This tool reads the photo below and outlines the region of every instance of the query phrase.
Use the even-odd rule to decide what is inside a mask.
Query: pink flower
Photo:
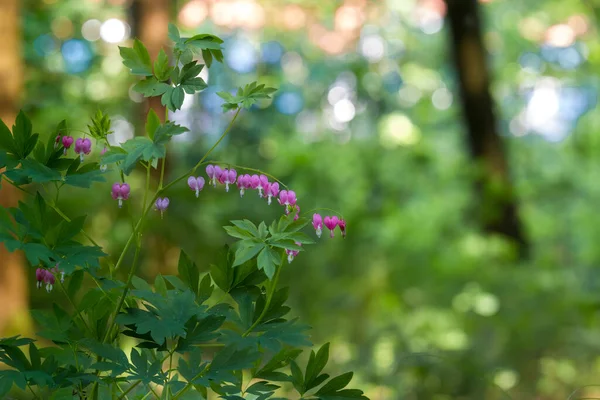
[[[237,180],[237,185],[240,191],[240,197],[243,197],[244,194],[246,189],[252,188],[251,184],[251,180],[252,180],[251,176],[247,174],[243,174],[245,175],[240,175]]]
[[[340,219],[338,222],[338,225],[340,229],[343,238],[347,237],[346,236],[346,223],[344,219]]]
[[[190,189],[195,191],[195,194],[197,198],[199,197],[199,193],[203,188],[205,184],[205,181],[203,177],[196,177],[190,176],[188,179],[188,185]]]
[[[130,188],[129,184],[125,183],[121,184],[119,183],[115,183],[112,187],[111,194],[112,198],[116,200],[118,200],[118,205],[120,209],[122,206],[122,202],[123,200],[127,200],[129,197],[130,192]]]
[[[60,146],[61,139],[61,137],[62,136],[58,135],[55,140],[54,147],[55,150],[59,148],[58,147]]]
[[[312,223],[318,237],[320,238],[322,233],[323,224],[323,220],[321,215],[319,214],[313,214],[313,221]]]
[[[286,253],[288,256],[288,262],[291,263],[295,257],[299,254],[299,251],[295,250],[290,250],[286,249]],[[299,242],[295,242],[295,243],[297,246],[301,246],[303,245]]]
[[[252,175],[251,180],[252,188],[254,189],[258,189],[258,193],[259,197],[263,197],[263,189],[265,189],[269,182],[267,176],[263,175],[257,176],[259,175]]]
[[[41,268],[37,268],[36,270],[36,274],[37,286],[38,289],[42,287],[42,281],[44,280],[45,276],[45,270]]]
[[[206,172],[209,178],[209,184],[211,184],[215,187],[216,187],[217,181],[220,177],[222,172],[222,169],[218,166],[208,165],[206,168]]]
[[[82,163],[84,158],[84,154],[86,155],[90,153],[91,151],[92,144],[90,140],[91,139],[84,138],[86,139],[78,138],[75,142],[75,152],[80,155],[80,159]]]
[[[220,183],[222,183],[226,185],[226,190],[228,193],[229,189],[229,184],[234,184],[236,180],[237,175],[237,171],[234,169],[226,169],[222,170],[220,175],[218,179]]]
[[[73,137],[69,136],[63,136],[62,138],[62,142],[64,149],[64,154],[66,154],[68,149],[71,147],[74,141]]]
[[[278,200],[279,204],[285,206],[285,214],[287,215],[297,207],[299,213],[299,207],[296,206],[296,195],[294,191],[282,190],[279,194],[279,198]],[[295,215],[294,221],[298,219],[298,214]]]
[[[272,201],[272,197],[277,197],[279,193],[279,185],[276,181],[272,183],[267,183],[266,187],[265,188],[265,194],[267,195],[268,201],[268,205],[270,205]]]
[[[293,221],[297,221],[299,218],[300,209],[299,205],[295,205],[296,212],[296,216],[295,214]]]
[[[291,206],[295,205],[297,200],[295,192],[293,191],[282,190],[279,194],[279,200],[278,200],[280,205]]]
[[[164,197],[166,198],[157,198],[156,202],[155,203],[155,209],[161,213],[161,219],[163,216],[164,211],[168,208],[170,201],[168,197]]]
[[[334,236],[334,230],[338,224],[339,220],[340,219],[336,216],[331,217],[327,215],[324,219],[324,223],[326,227],[330,230],[330,237],[333,238]]]
[[[52,291],[54,283],[55,283],[55,278],[53,274],[50,271],[46,270],[41,270],[45,273],[43,279],[45,284],[46,282],[46,289],[48,293]]]

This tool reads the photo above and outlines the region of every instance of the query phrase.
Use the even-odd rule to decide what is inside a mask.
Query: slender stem
[[[161,190],[163,186],[165,170],[166,158],[163,158],[161,164],[161,170],[159,183],[158,190]]]
[[[337,214],[339,217],[343,219],[343,215],[337,211],[329,208],[319,207],[318,207],[305,212],[305,214],[309,214],[315,211],[319,211],[320,210],[332,212],[333,214]]]
[[[138,244],[136,247],[136,249],[133,262],[128,275],[124,290],[117,304],[117,306],[111,318],[106,331],[103,338],[102,343],[105,343],[106,339],[108,338],[109,334],[112,329],[115,322],[117,316],[125,300],[131,282],[136,269],[136,266],[141,248],[141,243],[139,243],[140,239],[138,237]]]
[[[169,369],[167,375],[168,378],[166,387],[165,388],[166,392],[167,390],[166,396],[166,400],[169,400],[170,396],[170,388],[169,384],[171,379],[171,372],[172,368],[173,352],[171,351],[169,355]]]
[[[132,390],[139,384],[143,382],[140,380],[138,380],[130,386],[118,399],[119,400],[121,400]],[[160,363],[162,364],[172,353],[170,351],[169,354],[162,359]]]
[[[192,387],[194,381],[199,378],[207,371],[209,363],[199,373],[190,380],[188,382],[184,387],[184,388],[177,393],[172,399],[172,400],[176,400],[180,397]]]
[[[146,209],[147,203],[147,199],[149,191],[150,181],[150,173],[151,169],[150,164],[147,164],[146,167],[147,172],[146,175],[146,185],[144,194],[143,199],[143,208],[141,209]]]
[[[160,399],[161,398],[155,391],[149,383],[147,386],[157,399]]]
[[[138,380],[120,395],[117,400],[121,400],[126,398],[128,393],[134,389],[137,385],[141,383],[141,380]]]
[[[34,399],[37,399],[38,397],[35,392],[34,392],[32,387],[31,387],[29,383],[27,385],[28,388],[31,392],[34,397]]]
[[[83,317],[80,311],[73,301],[69,295],[60,279],[59,278],[58,283],[69,302],[73,307],[77,313],[78,316],[83,323],[85,327],[92,336],[93,332]]]
[[[270,284],[265,305],[261,313],[254,323],[250,327],[247,331],[243,333],[242,337],[246,337],[261,323],[263,318],[264,318],[268,311],[276,288],[280,273],[283,267],[284,263],[283,263],[285,256],[285,251],[282,254],[282,263],[277,269],[274,277]]]
[[[181,176],[177,178],[168,184],[163,188],[157,192],[157,196],[162,192],[166,191],[169,188],[187,177],[195,172],[203,163],[206,159],[225,137],[229,132],[233,124],[237,118],[241,110],[238,108],[234,116],[228,125],[223,133],[220,137],[198,162],[196,165],[187,172]]]

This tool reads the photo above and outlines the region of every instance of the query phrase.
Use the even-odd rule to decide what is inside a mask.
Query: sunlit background
[[[599,86],[600,50],[598,23],[600,4],[592,0],[479,0],[499,134],[505,143],[520,215],[532,252],[529,260],[519,260],[509,239],[484,232],[471,206],[478,201],[473,188],[475,170],[468,149],[444,0],[189,0],[14,0],[21,4],[22,64],[26,78],[19,105],[33,118],[35,130],[46,135],[65,117],[77,136],[98,108],[111,115],[114,145],[142,133],[148,105],[132,88],[135,82],[121,62],[118,46],[130,46],[134,36],[145,42],[154,58],[161,46],[167,48],[167,21],[174,21],[185,34],[210,33],[223,37],[225,61],[201,72],[209,87],[197,96],[186,95],[182,109],[168,116],[191,131],[178,137],[170,150],[167,176],[174,176],[193,165],[220,135],[232,116],[222,112],[219,93],[256,80],[279,89],[272,98],[243,113],[225,143],[219,147],[215,159],[270,171],[297,191],[304,211],[323,206],[340,210],[349,224],[347,240],[324,238],[284,269],[294,311],[311,327],[314,344],[332,341],[333,371],[356,370],[356,383],[373,399],[566,399],[579,386],[600,383],[600,130],[600,115],[595,111]],[[207,270],[216,250],[228,239],[220,225],[239,217],[271,221],[279,212],[248,196],[241,199],[234,193],[207,189],[198,201],[185,186],[172,192],[172,204],[164,218],[151,219],[141,274],[174,273],[180,246],[193,255],[203,270]],[[73,189],[62,203],[74,215],[89,213],[90,230],[111,255],[119,252],[132,230],[129,222],[109,200],[110,186],[98,184],[87,194]],[[48,307],[47,293],[29,292],[31,308]],[[132,173],[133,205],[143,177],[139,171]],[[600,389],[589,387],[571,398],[600,396]]]

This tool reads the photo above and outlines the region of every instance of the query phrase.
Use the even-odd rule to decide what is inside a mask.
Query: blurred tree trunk
[[[145,44],[153,61],[155,60],[161,48],[168,49],[168,25],[170,21],[170,0],[135,0],[132,5],[132,15],[134,34],[137,37]],[[160,97],[153,97],[147,101],[143,111],[144,119],[148,110],[153,109],[164,123],[165,112],[165,108],[160,101]]]
[[[0,108],[0,117],[9,128],[13,124],[16,116],[22,83],[21,70],[22,72],[19,26],[20,22],[19,7],[19,0],[1,0],[0,5],[0,47]],[[16,253],[9,253],[0,243],[0,305],[0,336],[7,335],[17,332],[22,333],[28,329],[29,319],[26,311],[28,295],[26,277],[23,267],[23,259]],[[4,182],[0,191],[0,207],[16,206],[20,192]]]
[[[153,62],[162,48],[169,54],[168,25],[170,21],[171,9],[171,0],[134,0],[132,7],[132,16],[134,35],[140,39],[146,46]],[[150,275],[158,273],[166,274],[174,272],[171,270],[166,270],[172,265],[169,265],[166,258],[168,245],[157,238],[150,238],[148,243],[152,243],[150,255],[146,259],[156,261],[145,265],[146,269],[154,267],[155,271],[147,271]],[[147,113],[150,109],[154,110],[164,123],[166,115],[166,108],[161,104],[160,97],[152,97],[143,103],[144,105],[141,111],[140,120],[142,127],[146,120]],[[161,165],[162,160],[157,169],[152,169],[152,177],[157,184],[160,178]],[[165,179],[168,175],[168,162],[165,168]]]
[[[468,143],[472,158],[478,169],[477,179],[475,184],[478,198],[478,212],[485,231],[500,234],[512,239],[518,245],[519,255],[523,258],[528,255],[528,245],[518,213],[518,209],[511,182],[506,152],[498,132],[493,103],[489,89],[490,80],[483,41],[477,0],[446,0],[447,8],[447,20],[451,33],[451,45],[460,91],[464,119],[468,136]]]

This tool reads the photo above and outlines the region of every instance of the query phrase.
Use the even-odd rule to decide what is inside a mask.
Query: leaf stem
[[[58,282],[61,288],[69,302],[73,307],[77,313],[78,316],[90,334],[93,335],[93,332],[83,317],[80,311],[71,298],[65,288],[61,280],[59,278]]]
[[[273,280],[270,281],[270,285],[268,290],[266,302],[264,307],[261,313],[254,323],[242,334],[242,337],[246,337],[260,324],[267,313],[275,291],[280,274],[284,264],[285,252],[282,252],[282,261],[280,266],[278,267]]]
[[[202,376],[207,370],[210,364],[207,364],[199,373],[190,380],[187,383],[172,399],[172,400],[176,400],[180,397],[192,387],[194,381]]]
[[[181,176],[177,178],[168,184],[158,191],[156,197],[161,193],[165,191],[169,188],[192,174],[203,164],[206,159],[212,152],[220,143],[226,136],[229,132],[233,124],[237,118],[241,110],[239,107],[234,116],[228,125],[223,133],[220,137],[214,144],[204,155],[193,168]]]
[[[117,306],[112,317],[111,316],[110,322],[106,331],[103,338],[102,343],[105,343],[114,324],[117,316],[124,302],[129,289],[129,286],[131,282],[136,269],[136,266],[141,248],[141,240],[142,239],[138,238],[138,244],[136,245],[136,249],[133,262],[128,275],[125,287],[121,296],[118,301]]]

